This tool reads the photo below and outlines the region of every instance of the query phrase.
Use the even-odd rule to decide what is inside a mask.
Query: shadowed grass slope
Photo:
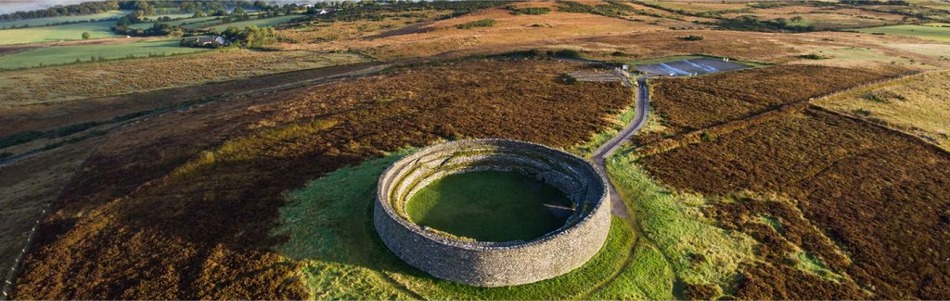
[[[734,286],[738,268],[740,263],[752,260],[755,241],[742,233],[726,231],[715,226],[713,222],[702,217],[699,210],[705,202],[701,196],[674,192],[657,184],[633,161],[627,157],[619,156],[608,161],[607,170],[617,189],[628,205],[635,212],[634,219],[638,223],[647,239],[653,242],[673,268],[677,281],[686,285],[688,290],[695,286],[704,286],[715,285],[726,293]]]

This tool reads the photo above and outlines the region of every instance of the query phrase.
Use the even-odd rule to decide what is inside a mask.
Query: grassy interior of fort
[[[567,215],[554,214],[549,206],[570,207],[571,201],[560,191],[554,187],[520,173],[496,171],[479,171],[449,175],[435,181],[422,189],[410,198],[406,205],[406,211],[412,221],[421,226],[426,226],[455,235],[482,241],[502,241],[529,240],[539,237],[556,229],[564,224]]]

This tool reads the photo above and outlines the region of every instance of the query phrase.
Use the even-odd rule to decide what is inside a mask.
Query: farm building
[[[221,36],[198,36],[194,37],[185,37],[181,39],[180,45],[184,47],[204,47],[213,48],[228,45],[229,41]]]

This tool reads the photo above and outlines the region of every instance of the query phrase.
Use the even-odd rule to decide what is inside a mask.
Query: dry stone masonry
[[[400,258],[409,264],[436,277],[475,286],[492,287],[525,284],[555,277],[580,267],[599,251],[606,239],[610,225],[610,204],[607,200],[606,178],[586,161],[576,156],[537,144],[510,140],[492,139],[479,139],[449,142],[425,148],[396,162],[383,173],[379,180],[374,215],[375,228],[386,246]],[[530,241],[482,242],[457,237],[420,226],[410,221],[405,211],[405,205],[412,195],[433,181],[451,174],[486,170],[516,172],[535,177],[563,191],[574,203],[573,212],[563,226],[543,236]]]

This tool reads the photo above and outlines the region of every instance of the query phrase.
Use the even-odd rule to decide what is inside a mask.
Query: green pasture
[[[192,28],[188,25],[195,24],[208,24],[208,25],[217,23],[221,17],[215,16],[208,17],[190,18],[190,14],[189,17],[177,19],[163,23],[169,24],[171,26],[177,26],[184,25],[189,28]],[[132,24],[130,27],[138,29],[144,29],[151,28],[155,22],[147,22],[143,23]]]
[[[90,22],[53,26],[35,27],[0,30],[0,45],[51,42],[66,40],[82,40],[82,32],[89,32],[92,39],[118,37],[119,35],[114,34],[110,28],[115,25],[115,21],[101,21],[97,22]]]
[[[950,42],[950,27],[923,25],[897,25],[893,26],[888,26],[858,29],[858,31],[868,33],[882,33],[886,35],[908,36],[944,42]]]
[[[216,31],[224,31],[229,27],[234,26],[242,29],[248,26],[253,25],[259,27],[270,27],[278,25],[284,23],[288,22],[293,19],[299,18],[303,15],[286,15],[276,17],[261,19],[253,19],[245,21],[236,22],[228,23],[212,26],[210,28]]]
[[[0,22],[0,28],[4,29],[8,28],[25,26],[34,27],[45,26],[67,22],[84,22],[93,20],[117,19],[130,13],[132,11],[124,10],[116,10],[112,11],[89,15],[73,16],[66,16],[43,18],[21,20]]]
[[[38,48],[6,55],[0,57],[0,69],[12,69],[37,67],[43,65],[47,66],[74,63],[78,60],[84,62],[90,61],[93,57],[105,59],[117,59],[135,57],[147,57],[151,55],[169,55],[201,52],[211,50],[204,48],[188,48],[178,46],[179,40],[169,40],[143,41],[130,43],[66,46]]]
[[[518,173],[508,172],[482,171],[450,175],[431,183],[409,198],[405,210],[411,220],[417,224],[430,227],[457,236],[470,238],[480,241],[500,241],[529,240],[539,237],[556,229],[564,224],[566,217],[556,218],[544,204],[566,207],[572,207],[571,201],[559,190],[535,179]]]

